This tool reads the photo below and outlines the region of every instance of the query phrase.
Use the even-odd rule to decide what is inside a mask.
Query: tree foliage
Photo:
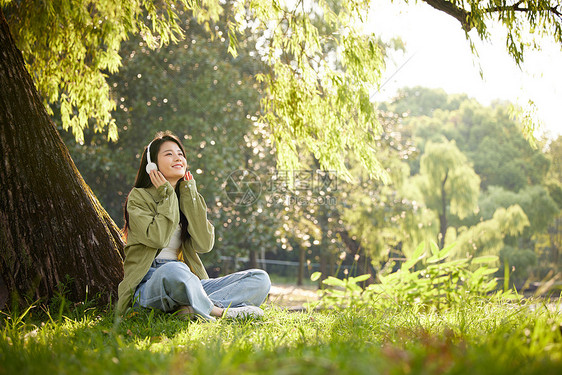
[[[228,54],[221,39],[220,23],[216,25],[215,38],[202,26],[188,16],[180,21],[186,37],[182,42],[151,50],[140,36],[123,43],[121,52],[123,68],[108,80],[120,104],[113,117],[125,126],[119,131],[119,140],[116,144],[105,142],[101,135],[86,135],[85,144],[76,144],[68,133],[66,139],[78,167],[116,222],[122,224],[122,204],[131,187],[140,162],[141,151],[157,130],[169,129],[178,135],[184,143],[188,165],[196,179],[210,211],[209,218],[216,226],[216,250],[205,256],[206,264],[221,264],[219,256],[246,257],[261,250],[275,250],[276,244],[274,233],[279,225],[276,206],[267,209],[264,198],[248,205],[235,204],[228,196],[230,174],[245,170],[262,183],[261,190],[266,190],[271,167],[275,162],[266,127],[256,121],[259,108],[260,89],[253,77],[264,68],[258,57],[252,55],[254,39],[249,36],[239,43],[237,58]]]
[[[85,129],[91,121],[96,132],[106,131],[110,140],[117,140],[117,126],[111,114],[116,104],[107,81],[107,73],[116,73],[122,65],[119,53],[121,43],[132,34],[141,33],[151,48],[179,40],[184,35],[178,23],[178,9],[175,1],[130,1],[52,0],[48,1],[32,0],[17,1],[13,0],[1,0],[0,5],[3,9],[18,47],[22,52],[28,68],[38,89],[44,98],[48,111],[53,114],[50,104],[59,104],[64,129],[70,128],[78,141],[83,141]],[[200,1],[182,0],[181,5],[202,19],[217,19],[221,10],[216,6],[202,8]]]
[[[266,82],[266,96],[262,100],[263,120],[270,125],[274,146],[278,151],[280,169],[296,169],[299,165],[299,149],[309,150],[325,169],[338,171],[345,180],[352,180],[345,163],[345,154],[351,150],[357,155],[361,164],[374,176],[381,177],[385,175],[374,155],[374,136],[380,131],[374,106],[370,100],[370,92],[378,85],[384,64],[384,56],[375,35],[366,35],[359,30],[368,2],[360,1],[323,1],[313,2],[297,1],[294,6],[288,7],[277,1],[253,1],[249,12],[254,15],[251,27],[257,32],[265,36],[261,52],[270,68],[269,73],[257,78]]]
[[[423,197],[426,207],[436,212],[439,218],[440,238],[440,246],[443,248],[448,226],[448,215],[454,215],[461,219],[476,211],[479,192],[480,179],[474,171],[463,153],[456,147],[455,142],[435,143],[429,142],[425,147],[425,151],[421,158],[421,164],[420,173],[415,180]]]
[[[272,137],[281,168],[298,166],[298,147],[304,146],[315,154],[324,168],[342,170],[345,178],[351,179],[342,158],[348,149],[356,150],[370,173],[377,176],[385,175],[378,166],[370,141],[377,128],[374,108],[369,100],[369,90],[375,87],[384,64],[382,53],[374,37],[362,34],[357,26],[369,3],[357,1],[317,2],[305,5],[303,1],[288,5],[277,1],[234,1],[234,14],[228,15],[229,49],[235,55],[237,37],[248,28],[263,38],[263,43],[257,48],[271,68],[260,78],[267,84],[268,95],[263,102],[263,117],[271,127]],[[50,104],[59,102],[63,128],[71,128],[79,142],[84,138],[83,132],[91,118],[95,130],[100,131],[108,126],[108,137],[114,140],[117,136],[116,124],[110,113],[116,105],[106,78],[107,73],[115,73],[122,64],[118,54],[121,43],[131,34],[141,33],[150,49],[184,37],[178,21],[181,12],[173,2],[125,2],[77,0],[73,2],[59,1],[17,1],[3,0],[0,5],[5,9],[11,28],[41,91]],[[225,5],[216,0],[199,2],[184,0],[180,4],[199,21],[205,23],[217,21]],[[316,18],[322,18],[323,25],[321,29],[314,24]]]
[[[481,186],[484,191],[490,186],[501,186],[509,190],[516,191],[529,185],[539,184],[543,182],[549,169],[550,162],[541,150],[532,148],[522,135],[517,121],[510,116],[508,103],[497,102],[487,107],[464,95],[455,95],[443,96],[443,91],[418,87],[401,89],[396,99],[391,105],[387,105],[388,109],[404,115],[404,124],[410,127],[418,149],[423,152],[427,141],[438,142],[443,137],[449,140],[455,140],[457,146],[472,163],[475,171],[481,177]],[[419,159],[412,159],[409,166],[414,174],[419,170]]]
[[[402,89],[395,102],[380,107],[398,112],[404,127],[410,131],[418,151],[413,153],[409,163],[413,180],[420,182],[422,171],[438,170],[437,166],[423,165],[425,154],[437,143],[454,141],[481,180],[477,209],[462,218],[450,212],[451,207],[447,205],[447,229],[440,231],[445,244],[457,243],[455,255],[462,258],[468,255],[489,254],[500,255],[500,268],[505,261],[515,282],[522,283],[527,276],[546,276],[549,270],[556,270],[559,264],[560,228],[558,197],[562,196],[557,170],[558,142],[554,140],[543,149],[533,149],[521,134],[517,121],[510,117],[507,103],[496,103],[486,107],[463,95],[445,95],[442,91],[417,87]],[[434,238],[440,220],[434,207],[439,207],[438,188],[420,190],[416,189],[419,184],[405,184],[404,195],[417,203],[418,208],[405,216],[403,223],[410,223],[408,233],[420,241]],[[412,252],[412,243],[405,241],[402,245],[402,252],[409,257]],[[437,163],[445,162],[449,157],[449,153],[441,151],[435,159]]]
[[[550,223],[559,212],[559,210],[556,204],[543,186],[529,186],[516,193],[504,190],[500,187],[491,187],[483,197],[480,203],[481,215],[484,219],[490,218],[495,211],[500,207],[506,208],[515,204],[522,208],[529,221],[529,230],[524,237],[528,239],[535,233],[539,233],[545,231]]]
[[[458,231],[458,237],[455,235],[448,237],[449,242],[457,242],[459,246],[457,248],[456,255],[462,257],[467,256],[467,254],[478,255],[498,255],[504,246],[506,237],[511,236],[513,237],[521,234],[525,228],[529,226],[529,220],[520,206],[515,204],[506,208],[500,207],[494,213],[492,219],[484,220],[473,226],[469,227],[461,227]]]
[[[479,190],[479,178],[468,163],[466,156],[459,151],[454,142],[446,142],[442,143],[428,143],[425,148],[425,152],[422,156],[420,175],[424,177],[420,182],[420,188],[429,207],[439,212],[444,212],[448,208],[453,215],[464,218],[476,209]],[[447,198],[443,197],[442,192],[447,193]]]
[[[325,169],[338,170],[346,180],[352,178],[344,161],[348,152],[354,152],[371,176],[387,177],[375,155],[374,138],[380,129],[369,93],[378,86],[384,65],[384,53],[374,35],[366,35],[361,29],[371,1],[359,0],[324,0],[285,2],[277,0],[235,0],[225,3],[218,0],[147,1],[139,2],[122,1],[60,0],[0,0],[0,5],[6,14],[13,34],[49,110],[56,102],[60,108],[63,129],[71,129],[77,140],[84,141],[84,130],[90,123],[96,131],[106,131],[109,139],[117,139],[117,124],[111,115],[117,100],[107,82],[107,75],[114,73],[123,65],[119,55],[120,44],[131,35],[140,33],[150,49],[181,39],[185,35],[177,19],[186,11],[213,33],[213,23],[222,17],[226,22],[229,51],[235,56],[239,39],[244,38],[248,30],[261,38],[255,49],[269,67],[261,76],[266,94],[262,101],[262,118],[268,125],[280,168],[293,169],[299,166],[299,149],[311,151]],[[508,50],[518,63],[522,62],[528,42],[523,39],[527,30],[561,41],[559,6],[551,1],[457,1],[425,0],[431,5],[457,18],[467,32],[474,27],[481,38],[488,38],[491,23],[498,21],[505,26]],[[233,12],[223,13],[224,6],[232,6]]]
[[[459,21],[468,38],[470,39],[469,32],[474,29],[480,39],[489,40],[491,25],[500,25],[505,31],[506,49],[518,65],[522,63],[527,49],[540,49],[540,44],[533,39],[529,41],[529,35],[549,39],[558,44],[562,43],[562,5],[556,0],[527,0],[523,1],[509,0],[422,0],[427,4],[450,15]],[[470,45],[474,49],[474,43]]]

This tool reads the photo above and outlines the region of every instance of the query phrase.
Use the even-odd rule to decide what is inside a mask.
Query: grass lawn
[[[562,374],[562,318],[559,305],[549,308],[541,304],[496,302],[483,299],[465,304],[458,304],[442,311],[415,305],[384,307],[375,305],[316,311],[290,312],[276,305],[265,305],[265,319],[249,321],[233,321],[221,320],[211,323],[182,321],[172,315],[144,310],[130,313],[122,322],[116,322],[112,313],[82,304],[69,307],[33,308],[25,315],[4,315],[1,322],[0,353],[0,374],[293,374]]]

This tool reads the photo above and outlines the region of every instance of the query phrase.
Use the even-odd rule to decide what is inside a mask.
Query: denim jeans
[[[143,307],[157,309],[167,312],[172,312],[181,306],[191,306],[197,314],[209,320],[215,320],[210,315],[213,306],[224,308],[250,305],[259,306],[265,301],[271,285],[268,274],[264,270],[254,269],[237,272],[220,278],[200,280],[189,268],[185,263],[175,260],[169,260],[155,259],[147,273],[137,287],[134,297],[135,303]]]

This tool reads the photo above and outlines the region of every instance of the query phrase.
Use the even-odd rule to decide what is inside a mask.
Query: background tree
[[[445,238],[449,225],[448,216],[452,214],[462,219],[477,210],[480,179],[469,164],[465,155],[456,147],[455,143],[446,141],[442,143],[435,143],[429,142],[426,146],[420,164],[420,174],[416,181],[427,207],[437,212],[439,221],[439,240],[440,248],[444,248]]]
[[[562,243],[562,136],[558,136],[558,138],[549,143],[546,154],[551,163],[546,182],[546,186],[550,196],[554,201],[559,209],[558,214],[550,224],[548,230],[548,238],[547,245],[552,262],[561,268],[562,259],[560,254]]]
[[[406,161],[417,151],[413,146],[411,136],[394,113],[380,111],[379,115],[384,130],[377,138],[377,146],[381,163],[390,175],[390,183],[383,184],[366,176],[357,168],[351,169],[360,182],[356,185],[343,184],[338,198],[345,202],[342,215],[343,219],[342,227],[346,230],[358,249],[354,253],[350,253],[352,259],[358,255],[359,266],[370,262],[376,270],[390,258],[402,258],[404,253],[408,254],[407,244],[414,242],[413,246],[417,246],[415,231],[408,227],[408,221],[417,209],[416,202],[406,198],[404,191],[411,172]],[[367,273],[368,269],[359,267],[360,273]]]
[[[443,95],[443,91],[418,88],[402,89],[395,102],[380,107],[403,112],[412,107],[412,112],[401,119],[404,127],[410,131],[419,152],[423,153],[426,146],[443,138],[455,141],[458,147],[474,165],[474,170],[481,179],[477,211],[461,219],[452,215],[449,220],[450,231],[445,239],[447,243],[457,241],[461,255],[487,253],[500,255],[501,260],[510,266],[512,279],[521,285],[526,277],[540,278],[557,269],[556,262],[552,262],[553,248],[551,238],[556,241],[556,216],[559,210],[555,200],[559,179],[551,177],[556,169],[550,163],[556,159],[548,153],[556,149],[556,142],[551,142],[552,147],[545,146],[546,152],[541,149],[534,149],[524,140],[518,124],[509,114],[509,103],[497,103],[486,107],[463,95]],[[419,209],[417,214],[407,216],[421,227],[419,232],[413,225],[408,231],[412,236],[431,237],[432,218]],[[420,158],[415,158],[415,151],[409,163],[414,179],[419,172]],[[418,201],[423,202],[424,196],[418,192]],[[409,246],[406,242],[403,249],[407,255]],[[416,197],[416,193],[412,191],[407,197]],[[512,224],[508,229],[502,222]],[[422,229],[427,229],[426,233],[420,233]]]
[[[475,171],[481,178],[481,186],[485,191],[488,186],[501,186],[514,192],[531,184],[540,184],[544,179],[549,167],[549,162],[541,150],[532,148],[524,138],[520,131],[520,127],[510,114],[508,103],[495,102],[488,108],[462,94],[443,96],[442,90],[415,87],[402,89],[393,103],[382,107],[400,114],[408,114],[403,120],[405,128],[410,128],[419,152],[423,153],[426,141],[438,142],[442,137],[456,141],[456,145],[472,163]],[[409,162],[412,173],[419,172],[419,159],[413,158]]]

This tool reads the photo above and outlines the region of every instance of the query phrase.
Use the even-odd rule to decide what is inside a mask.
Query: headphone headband
[[[147,160],[146,171],[149,175],[152,170],[157,170],[158,168],[156,164],[151,161],[150,152],[150,147],[153,142],[152,140],[148,145],[147,148]]]
[[[151,162],[150,151],[150,147],[153,142],[152,140],[148,145],[147,148],[147,163],[150,164]]]

